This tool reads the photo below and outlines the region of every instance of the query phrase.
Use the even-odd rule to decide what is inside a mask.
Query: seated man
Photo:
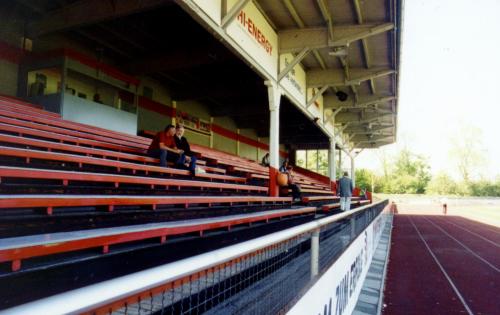
[[[175,143],[174,134],[175,136],[175,127],[170,124],[164,130],[157,133],[152,141],[148,150],[148,155],[152,157],[160,158],[160,166],[167,166],[167,159],[174,162],[177,166],[185,164],[185,157],[182,150],[178,149]]]
[[[190,146],[187,140],[184,136],[184,128],[182,124],[177,124],[176,128],[176,132],[174,137],[176,145],[176,147],[183,151],[185,156],[184,167],[190,170],[192,176],[195,176],[196,164],[197,159],[194,153],[190,150]]]
[[[293,168],[289,163],[289,162],[288,158],[286,158],[283,163],[279,170],[282,173],[286,173],[288,176],[288,186],[284,187],[284,188],[293,190],[292,191],[292,196],[295,202],[296,201],[300,201],[301,199],[301,190],[299,185],[298,184],[294,184],[293,179],[291,172]]]

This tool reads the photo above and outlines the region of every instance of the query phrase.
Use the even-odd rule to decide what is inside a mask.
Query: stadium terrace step
[[[317,201],[335,200],[339,200],[340,198],[337,196],[304,196],[306,197],[302,197],[302,202],[305,203]]]
[[[138,171],[143,171],[147,175],[151,172],[163,174],[178,175],[189,176],[190,174],[188,170],[165,167],[138,164],[107,159],[83,156],[34,150],[13,148],[0,146],[0,156],[11,156],[25,158],[28,165],[31,159],[48,160],[62,162],[66,162],[77,163],[79,168],[81,168],[85,165],[89,165],[106,166],[111,168],[115,168],[118,173],[125,169],[132,171],[134,175]],[[206,173],[200,173],[195,176],[212,180],[232,181],[245,183],[247,178],[226,175]]]
[[[0,123],[21,127],[25,127],[37,132],[43,131],[56,133],[56,134],[74,137],[80,139],[92,140],[98,142],[103,145],[105,144],[109,144],[117,146],[122,150],[126,150],[130,152],[139,153],[144,153],[147,149],[149,145],[136,145],[126,140],[116,139],[104,136],[90,134],[83,132],[60,127],[56,127],[39,123],[21,120],[13,118],[5,117],[3,113],[11,113],[0,109]]]
[[[96,182],[113,183],[116,189],[121,184],[129,184],[150,185],[153,190],[155,186],[165,186],[203,188],[215,188],[221,191],[224,189],[237,191],[242,191],[267,192],[268,188],[266,187],[246,185],[236,184],[220,183],[191,180],[169,179],[156,178],[136,176],[118,175],[114,175],[98,173],[79,172],[52,170],[0,166],[0,177],[4,184],[4,178],[17,178],[34,179],[57,180],[61,180],[63,186],[67,186],[70,181],[74,181],[79,182],[83,181],[88,182]]]
[[[62,118],[59,114],[51,112],[46,111],[42,109],[41,110],[41,106],[33,105],[35,104],[26,105],[6,100],[0,96],[0,106],[4,109],[25,113],[33,115],[37,115],[41,117],[54,118]]]
[[[90,157],[100,157],[105,159],[112,158],[111,161],[126,161],[144,164],[148,163],[150,164],[159,165],[159,159],[146,156],[120,152],[101,149],[90,148],[85,146],[73,145],[24,137],[12,136],[13,135],[0,134],[0,143],[2,142],[17,146],[22,145],[30,148],[34,147],[49,151],[61,151],[65,153],[74,153],[83,154]],[[207,166],[203,166],[206,161],[198,160],[196,165],[202,165],[202,168],[206,170],[204,171],[224,174],[226,173],[225,169]]]
[[[328,204],[322,205],[322,211],[324,212],[328,212],[331,210],[340,208],[340,203],[330,203],[332,204]],[[351,207],[355,207],[365,205],[370,203],[370,201],[368,200],[353,200],[355,201],[351,201]]]
[[[10,262],[12,271],[18,271],[21,267],[21,260],[42,256],[91,248],[97,248],[101,247],[104,254],[109,251],[109,246],[117,244],[141,240],[157,238],[161,242],[165,242],[168,236],[197,232],[202,236],[204,231],[223,228],[230,229],[234,226],[262,221],[266,222],[273,219],[312,213],[316,211],[316,207],[304,207],[295,209],[276,210],[228,216],[206,219],[195,219],[191,220],[144,224],[138,225],[69,232],[65,232],[0,239],[0,262]]]
[[[250,179],[262,179],[267,180],[269,179],[269,175],[265,175],[259,174],[250,173],[246,176]]]
[[[305,188],[307,189],[301,189],[301,192],[304,193],[324,194],[327,195],[333,195],[333,192],[330,190],[313,189],[309,189]]]
[[[251,165],[250,167],[246,166],[236,166],[233,164],[232,163],[229,167],[229,170],[232,172],[239,172],[251,174],[258,174],[266,176],[268,176],[269,172],[267,171],[263,171],[256,169],[251,168]]]
[[[26,127],[4,123],[0,122],[0,131],[12,133],[15,133],[22,136],[27,135],[38,138],[49,139],[63,143],[70,143],[76,145],[85,145],[94,148],[94,147],[103,149],[114,150],[118,152],[126,152],[138,154],[145,154],[145,150],[137,150],[137,149],[125,146],[122,146],[110,143],[106,143],[94,140],[78,137],[61,134],[57,133],[59,132],[39,130],[32,128],[33,126]]]
[[[139,148],[142,148],[149,145],[150,139],[118,132],[74,122],[69,121],[56,117],[47,117],[38,113],[33,112],[31,109],[23,110],[21,108],[17,107],[15,111],[0,109],[0,115],[3,116],[13,118],[27,122],[31,122],[51,126],[80,132],[89,136],[102,136],[111,139],[122,140],[128,142],[131,146],[135,146]],[[8,107],[4,109],[8,109]]]
[[[107,206],[109,211],[112,211],[115,206],[121,206],[140,205],[151,206],[153,210],[158,206],[163,205],[183,205],[185,209],[193,205],[205,204],[209,207],[215,204],[224,204],[243,203],[272,204],[279,203],[291,205],[292,197],[243,196],[168,196],[164,197],[160,196],[127,196],[115,195],[111,196],[105,195],[0,195],[0,209],[33,208],[46,208],[48,214],[52,214],[54,208],[62,207],[101,206]]]

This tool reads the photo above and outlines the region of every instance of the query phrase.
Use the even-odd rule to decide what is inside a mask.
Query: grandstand
[[[99,1],[95,0],[35,1],[13,0],[0,5],[0,314],[303,314],[307,312],[333,314],[353,313],[378,244],[389,234],[394,205],[385,200],[373,201],[370,193],[354,188],[350,211],[341,211],[337,185],[342,158],[351,160],[349,172],[355,184],[354,160],[361,150],[376,148],[396,141],[398,76],[402,1],[197,0]],[[166,168],[159,166],[159,159],[148,155],[151,138],[168,124],[183,124],[197,162],[195,175],[169,162]],[[298,150],[328,150],[328,170],[298,164]],[[301,191],[300,199],[291,198],[291,186],[278,185],[279,167],[286,158],[294,165],[291,175]],[[269,152],[269,166],[263,166],[260,159]]]

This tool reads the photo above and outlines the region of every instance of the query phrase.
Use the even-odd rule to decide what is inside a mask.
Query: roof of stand
[[[334,121],[336,126],[343,131],[351,146],[357,148],[372,148],[395,142],[397,127],[397,111],[399,54],[402,1],[396,0],[284,0],[276,1],[256,0],[262,11],[278,33],[280,41],[280,53],[291,52],[297,55],[306,49],[310,49],[301,62],[306,71],[308,87],[325,88],[324,101],[325,117],[329,117],[330,111],[337,111]],[[349,97],[342,103],[336,95],[340,91],[346,93]]]
[[[208,105],[212,116],[228,116],[234,119],[239,128],[255,128],[261,138],[269,135],[269,125],[267,93],[262,78],[244,62],[196,22],[172,0],[150,0],[146,1],[124,0],[119,3],[95,0],[36,1],[17,0],[1,6],[21,14],[30,21],[26,31],[32,39],[50,40],[52,34],[60,34],[81,43],[121,69],[134,75],[149,75],[166,84],[170,89],[174,100],[198,100]],[[401,0],[279,0],[273,1],[253,0],[279,35],[280,53],[289,52],[298,55],[305,49],[304,58],[300,61],[306,72],[308,87],[324,88],[325,119],[335,110],[335,126],[345,134],[344,140],[350,143],[349,147],[372,148],[394,142],[396,137],[399,51],[399,29],[401,14]],[[328,146],[328,137],[308,118],[285,98],[282,105],[280,142],[299,146],[314,143],[319,147]],[[340,91],[348,95],[347,101],[341,102],[336,95]]]

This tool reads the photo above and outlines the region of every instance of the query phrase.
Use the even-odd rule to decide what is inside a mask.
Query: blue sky
[[[416,153],[424,155],[429,160],[433,173],[444,170],[455,175],[455,168],[450,158],[451,137],[460,138],[466,129],[475,128],[480,130],[481,136],[477,143],[485,157],[485,164],[479,171],[480,175],[490,178],[500,174],[500,12],[500,0],[405,0],[401,63],[398,126],[398,142],[380,149],[391,154],[406,146]],[[356,166],[374,169],[379,169],[379,152],[375,150],[364,150],[357,159]]]

